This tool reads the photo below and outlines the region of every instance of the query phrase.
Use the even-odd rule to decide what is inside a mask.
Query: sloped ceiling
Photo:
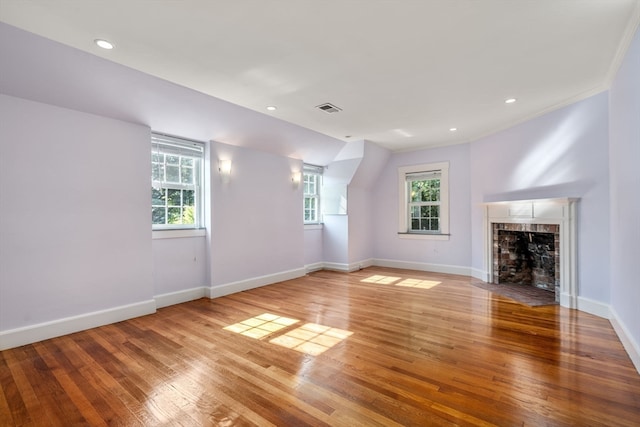
[[[138,0],[85,1],[1,0],[0,21],[190,89],[342,141],[367,140],[392,150],[405,150],[470,141],[607,89],[640,19],[640,0],[414,0],[396,1],[372,0],[308,0],[164,1]],[[96,38],[106,38],[117,46],[111,51],[102,50],[93,44]],[[315,107],[328,101],[342,110],[330,115]],[[208,135],[225,143],[224,135]],[[506,98],[517,98],[514,104],[504,104]],[[278,107],[274,112],[265,110],[270,105]]]

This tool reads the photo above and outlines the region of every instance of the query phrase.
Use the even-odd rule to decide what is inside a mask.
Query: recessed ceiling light
[[[110,50],[114,48],[114,45],[110,42],[106,40],[102,39],[96,39],[94,41],[96,45],[104,49]]]
[[[268,106],[265,108],[270,111],[274,111],[277,110],[277,107],[272,105]]]
[[[449,129],[450,132],[454,132],[457,131],[457,128],[453,127]]]
[[[507,104],[515,103],[516,102],[516,98],[508,98],[510,99],[506,99],[504,102]]]

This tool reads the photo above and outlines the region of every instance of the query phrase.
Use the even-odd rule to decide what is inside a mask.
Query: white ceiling
[[[150,0],[0,0],[0,21],[195,90],[345,141],[366,139],[394,151],[470,141],[607,89],[640,20],[640,0],[245,0],[158,1]],[[343,109],[340,113],[328,114],[314,107],[327,101]],[[117,48],[106,52],[93,44],[95,38],[109,39]],[[505,98],[518,98],[515,104],[504,104]],[[272,113],[265,108],[274,104],[278,109]]]

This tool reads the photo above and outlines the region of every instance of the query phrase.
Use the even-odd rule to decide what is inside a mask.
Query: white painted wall
[[[578,293],[580,297],[609,304],[609,226],[608,102],[607,94],[603,93],[474,142],[470,144],[472,247],[472,267],[483,270],[483,219],[481,203],[494,201],[562,197],[579,197],[578,210]]]
[[[292,182],[292,172],[302,170],[302,161],[250,149],[212,142],[210,146],[210,161],[213,166],[210,179],[211,213],[208,226],[210,233],[210,274],[212,287],[223,285],[252,278],[266,276],[304,268],[304,231],[302,211],[302,185],[295,186]],[[218,159],[228,159],[232,161],[231,176],[224,180],[217,171]]]
[[[304,233],[304,266],[312,266],[324,262],[323,251],[323,233],[322,226],[315,226],[311,227],[305,228]]]
[[[208,286],[207,273],[208,266],[206,240],[204,236],[199,237],[167,238],[153,239],[152,245],[154,294],[155,296],[183,291]]]
[[[381,171],[385,166],[391,154],[389,150],[380,147],[370,142],[364,141],[362,149],[362,159],[356,172],[348,186],[348,259],[351,266],[369,266],[375,256],[374,239],[375,231],[373,218],[378,207],[375,203],[372,195],[375,190],[375,184]]]
[[[331,268],[346,269],[349,263],[348,254],[348,215],[324,215],[323,242],[323,257],[325,263],[335,264]]]
[[[469,268],[471,264],[470,249],[470,203],[469,144],[458,145],[410,152],[393,153],[377,180],[373,193],[374,215],[373,227],[375,251],[375,257],[379,259],[444,266]],[[398,237],[398,221],[399,217],[398,204],[398,168],[404,166],[449,161],[450,197],[450,240],[446,241],[402,239]]]
[[[0,95],[0,218],[0,332],[132,304],[148,302],[153,298],[151,243],[151,220],[149,206],[150,153],[149,148],[150,130],[146,127],[8,96]]]
[[[609,154],[610,176],[610,209],[611,267],[610,271],[611,307],[615,317],[631,342],[625,344],[631,354],[635,354],[633,361],[640,372],[640,275],[640,80],[640,30],[636,34],[610,91],[610,133]]]

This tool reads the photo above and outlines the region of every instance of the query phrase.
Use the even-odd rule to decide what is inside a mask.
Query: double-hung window
[[[318,166],[304,164],[303,169],[304,206],[303,208],[304,224],[318,224],[321,222],[320,217],[320,195],[323,167]]]
[[[448,169],[448,163],[435,163],[421,165],[407,166],[399,168],[398,176],[400,200],[399,205],[399,233],[400,237],[408,237],[425,236],[425,238],[433,238],[448,239],[449,231]]]
[[[200,228],[202,224],[203,210],[202,184],[203,172],[204,144],[158,134],[152,134],[152,186],[151,190],[152,208],[152,225],[154,230],[184,228]]]

